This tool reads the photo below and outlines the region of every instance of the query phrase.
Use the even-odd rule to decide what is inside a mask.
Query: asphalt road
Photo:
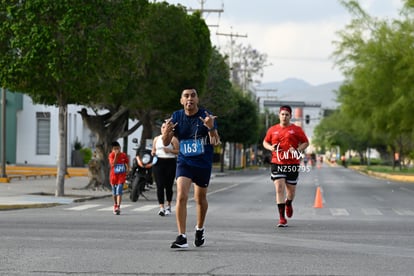
[[[27,209],[0,212],[0,275],[413,275],[414,267],[414,185],[372,178],[341,167],[324,167],[301,174],[294,206],[294,215],[287,228],[275,228],[277,222],[274,187],[266,169],[214,178],[209,189],[209,210],[206,223],[206,246],[199,248],[191,246],[186,250],[175,250],[168,248],[176,235],[175,216],[162,217],[157,215],[158,207],[153,192],[148,199],[132,203],[125,195],[122,213],[119,217],[112,214],[110,198],[39,209]],[[187,226],[190,243],[194,237],[195,213],[194,202],[189,201]],[[320,187],[323,197],[323,208],[314,208],[316,187]]]

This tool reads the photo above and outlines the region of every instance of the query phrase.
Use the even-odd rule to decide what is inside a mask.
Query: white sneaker
[[[171,207],[167,207],[165,210],[165,215],[167,216],[171,214]]]

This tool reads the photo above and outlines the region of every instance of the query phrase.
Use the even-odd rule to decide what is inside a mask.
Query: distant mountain
[[[280,90],[281,89],[293,89],[291,88],[298,89],[305,89],[311,87],[312,85],[305,81],[300,79],[294,78],[289,78],[280,82],[270,83],[267,84],[277,84]]]
[[[335,91],[338,91],[342,82],[333,82],[317,85],[315,86],[310,84],[303,80],[294,78],[289,78],[279,82],[274,82],[264,83],[257,87],[256,88],[256,95],[263,98],[271,98],[282,101],[302,101],[314,103],[321,103],[322,108],[335,108],[339,105],[336,101],[336,95]]]

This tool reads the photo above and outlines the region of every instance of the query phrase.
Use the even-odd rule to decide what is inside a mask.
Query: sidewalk
[[[88,177],[80,176],[65,178],[64,189],[65,196],[61,197],[55,197],[56,187],[56,177],[52,176],[49,177],[26,178],[18,179],[14,179],[8,183],[0,183],[0,210],[5,210],[25,208],[31,208],[48,207],[62,204],[66,204],[111,196],[111,190],[99,191],[82,189],[88,184],[89,180]]]

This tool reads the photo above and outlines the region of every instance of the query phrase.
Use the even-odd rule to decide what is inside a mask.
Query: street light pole
[[[1,123],[2,126],[1,131],[2,135],[1,144],[1,164],[2,169],[1,178],[5,178],[7,177],[6,172],[6,91],[4,87],[2,87],[2,93],[1,112],[2,110],[1,118],[2,122]]]

